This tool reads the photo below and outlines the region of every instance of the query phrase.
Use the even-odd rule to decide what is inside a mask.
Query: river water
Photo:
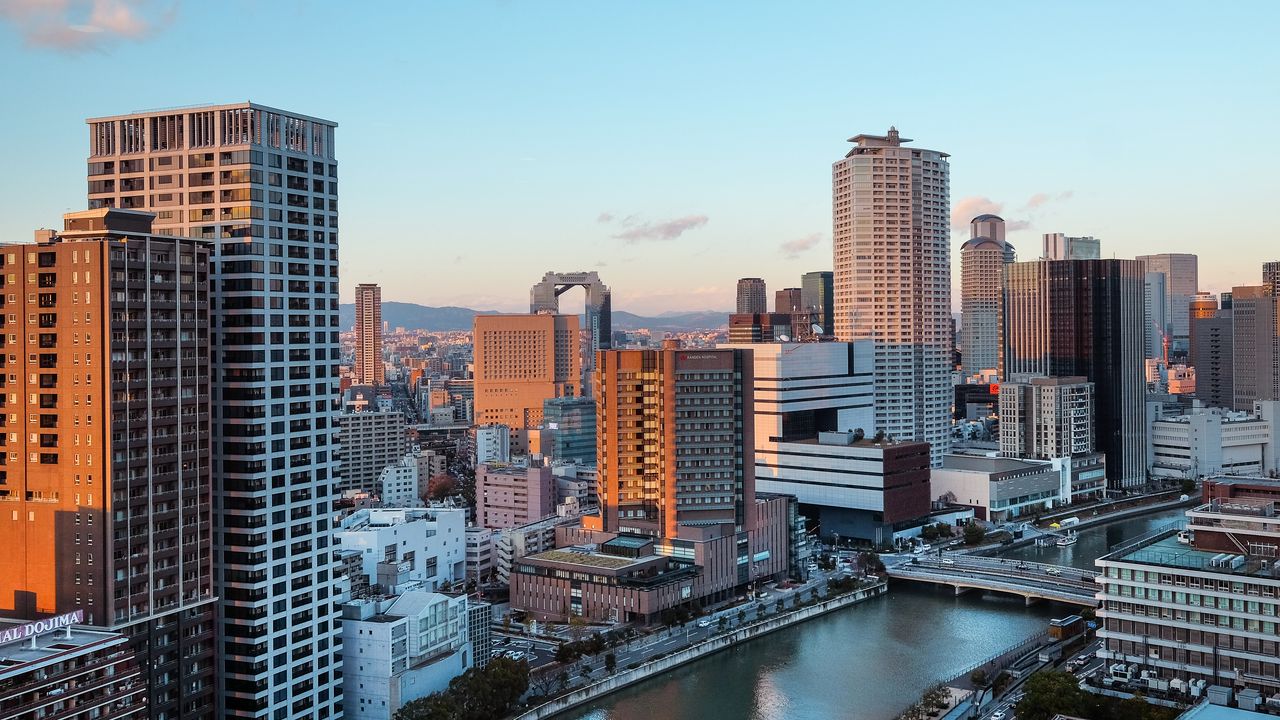
[[[676,669],[562,716],[574,720],[837,720],[885,720],[915,701],[926,687],[1045,629],[1047,620],[1074,612],[1071,607],[1042,603],[1027,608],[1022,598],[972,593],[956,597],[950,588],[896,582],[888,595],[774,633]],[[1010,552],[1009,557],[1090,568],[1093,558],[1105,553],[1108,547],[1181,518],[1181,509],[1084,530],[1076,544],[1063,548],[1021,548]]]

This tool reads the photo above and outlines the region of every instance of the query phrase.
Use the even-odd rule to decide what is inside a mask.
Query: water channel
[[[1071,613],[1072,608],[1051,604],[1025,605],[1022,598],[973,594],[956,597],[951,589],[898,583],[888,595],[775,633],[674,670],[562,716],[574,720],[824,720],[828,719],[879,720],[889,718],[919,697],[923,689],[1044,629],[1047,619]],[[1010,551],[1008,557],[1089,568],[1093,560],[1111,546],[1182,518],[1182,509],[1122,521],[1082,531],[1076,544],[1067,547],[1021,548]]]

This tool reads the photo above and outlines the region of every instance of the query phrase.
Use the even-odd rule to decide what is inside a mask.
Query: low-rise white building
[[[494,541],[497,531],[479,526],[467,527],[465,532],[466,550],[466,576],[468,581],[482,582],[488,579],[493,571],[493,555]]]
[[[343,519],[334,534],[337,549],[358,551],[362,558],[360,571],[365,577],[369,586],[379,585],[385,593],[392,590],[391,586],[418,580],[427,591],[434,591],[445,585],[465,581],[466,554],[465,539],[465,511],[460,509],[418,508],[407,509],[368,508],[355,511]],[[353,578],[352,587],[358,586],[357,578]]]
[[[476,454],[475,465],[490,463],[509,463],[511,459],[510,438],[511,431],[508,426],[500,424],[481,425],[475,429],[475,438]]]
[[[468,598],[413,588],[393,598],[354,599],[342,605],[344,717],[354,720],[389,720],[406,703],[446,689],[451,680],[475,665],[475,651],[470,640]]]
[[[941,467],[932,469],[931,486],[935,498],[944,499],[949,503],[973,507],[978,518],[999,523],[1057,505],[1061,497],[1061,474],[1049,462],[1035,462],[989,455],[971,455],[947,454]]]
[[[414,455],[410,454],[383,469],[379,477],[380,497],[383,504],[389,507],[400,508],[416,507],[421,505],[421,478],[418,460]]]
[[[1280,401],[1257,401],[1253,413],[1215,408],[1196,408],[1180,416],[1153,418],[1149,427],[1148,468],[1154,477],[1196,479],[1214,475],[1264,475],[1280,468],[1280,459],[1276,439],[1277,427],[1280,422]]]

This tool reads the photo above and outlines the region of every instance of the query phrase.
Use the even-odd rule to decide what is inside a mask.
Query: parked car
[[[709,627],[712,623],[712,620],[709,618],[703,618],[698,621],[697,626],[701,628]]]
[[[1046,573],[1052,576],[1061,576],[1061,571],[1054,567],[1046,568]]]
[[[956,564],[954,560],[950,558],[943,558],[940,562],[945,565],[954,565]]]

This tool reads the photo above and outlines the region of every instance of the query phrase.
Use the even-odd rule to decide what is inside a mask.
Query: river
[[[574,720],[835,720],[885,720],[915,700],[925,688],[1046,628],[1047,620],[1073,612],[1070,607],[1052,604],[1026,605],[1021,597],[969,594],[956,597],[951,589],[896,582],[888,595],[766,636],[676,669],[562,716]],[[1108,547],[1181,518],[1181,508],[1081,531],[1077,544],[1063,548],[1022,548],[1009,552],[1010,557],[1088,568]]]

